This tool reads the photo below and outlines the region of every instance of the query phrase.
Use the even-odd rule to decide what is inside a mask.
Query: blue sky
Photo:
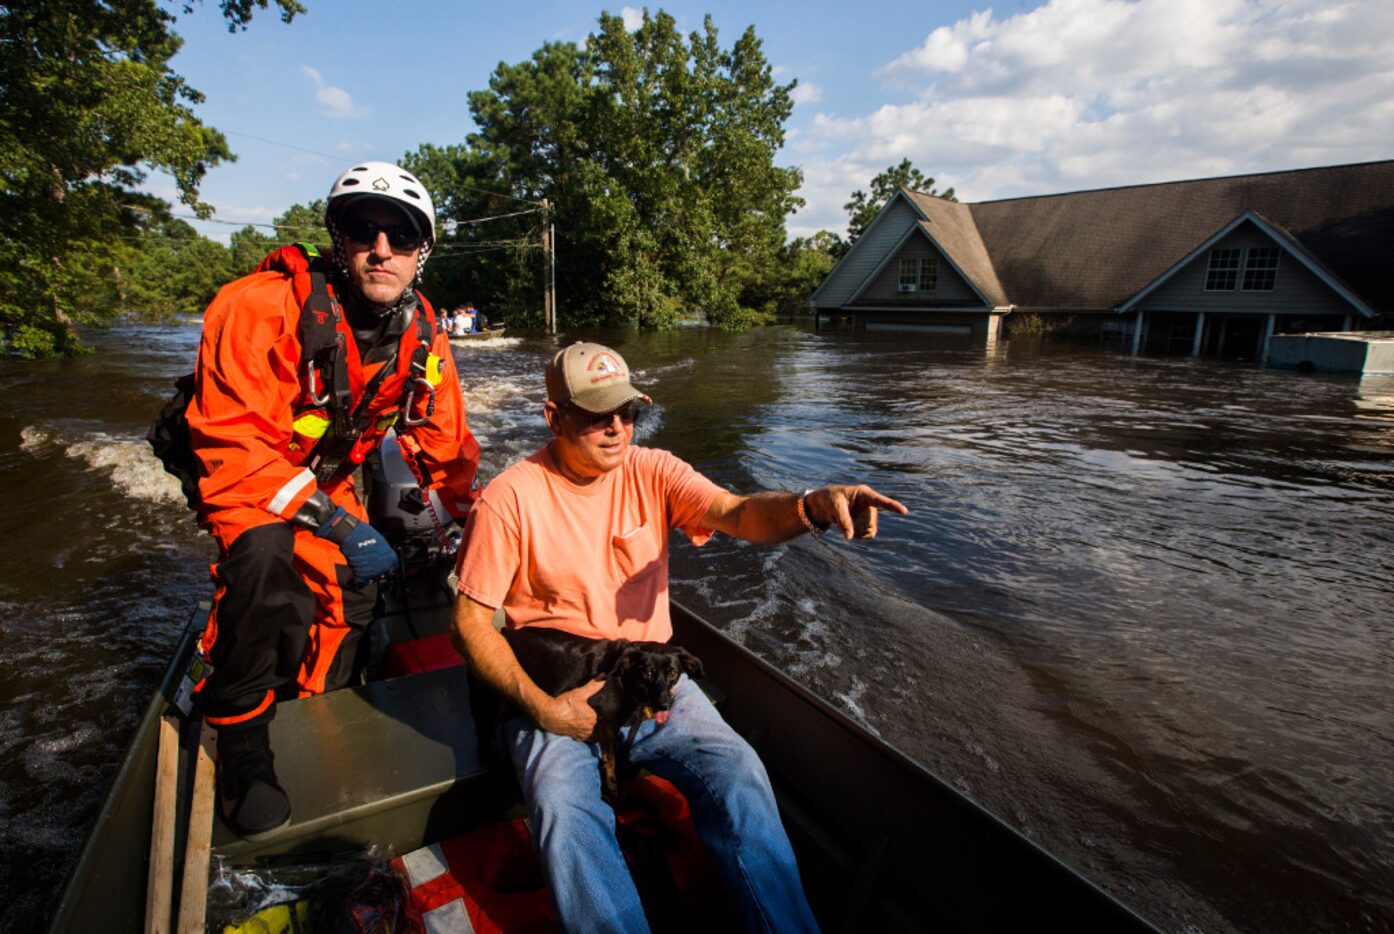
[[[846,229],[843,202],[877,172],[905,157],[967,201],[1394,157],[1394,1],[1380,0],[1011,0],[993,5],[969,2],[754,2],[663,5],[688,32],[710,12],[726,47],[752,24],[780,81],[798,80],[795,109],[778,163],[802,168],[807,206],[789,220],[790,234]],[[290,205],[324,196],[337,173],[357,159],[397,159],[422,143],[457,144],[473,129],[465,95],[485,86],[498,62],[521,62],[546,41],[582,42],[603,9],[635,20],[641,7],[575,2],[489,4],[305,0],[309,12],[287,25],[263,11],[243,33],[229,34],[210,0],[174,26],[186,41],[173,66],[208,98],[197,110],[203,121],[224,131],[239,159],[211,170],[201,190],[221,221],[266,223]],[[173,184],[152,174],[149,189],[173,200]],[[203,232],[224,239],[233,226],[198,223]]]

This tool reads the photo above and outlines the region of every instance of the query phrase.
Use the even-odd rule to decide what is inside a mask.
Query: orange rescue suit
[[[293,678],[301,696],[325,690],[345,663],[336,659],[351,631],[364,622],[345,618],[345,590],[351,579],[339,548],[300,526],[293,526],[293,567],[313,597],[314,609],[298,662],[279,659],[275,673],[243,678],[244,659],[228,657],[231,643],[271,643],[274,637],[249,638],[245,633],[252,620],[222,621],[220,610],[235,603],[239,616],[255,615],[258,599],[244,593],[229,601],[221,569],[241,535],[273,524],[286,525],[317,488],[362,521],[367,519],[351,477],[359,461],[378,447],[387,429],[396,425],[402,442],[453,518],[463,518],[473,502],[480,447],[467,426],[464,405],[447,335],[437,330],[431,306],[421,296],[415,314],[425,316],[431,341],[424,374],[411,372],[422,334],[413,320],[402,333],[391,373],[383,377],[366,412],[373,417],[335,476],[321,486],[305,463],[333,415],[313,399],[314,386],[301,362],[300,319],[311,292],[310,260],[301,247],[283,247],[269,254],[253,273],[225,286],[207,309],[195,373],[194,395],[187,412],[192,447],[201,466],[199,517],[219,543],[220,562],[211,568],[218,590],[201,646],[215,670],[202,692],[216,695],[206,709],[214,726],[250,720],[268,709],[275,699],[269,678]],[[351,327],[340,312],[336,325],[352,391],[349,411],[357,413],[366,389],[384,363],[363,365]],[[404,427],[400,409],[410,382],[424,378],[435,391],[428,415],[428,392],[417,391],[412,401],[414,427]],[[219,646],[219,630],[231,623],[240,631]],[[232,668],[220,679],[220,662]],[[287,640],[281,636],[280,653],[285,655]],[[266,538],[285,538],[279,530]]]

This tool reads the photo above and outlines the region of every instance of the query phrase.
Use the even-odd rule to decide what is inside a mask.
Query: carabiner
[[[331,398],[331,393],[327,390],[323,396],[319,396],[318,381],[318,372],[313,359],[305,360],[307,390],[312,404],[316,406],[324,406],[328,404]]]
[[[417,377],[411,381],[410,388],[401,413],[402,424],[406,427],[413,427],[425,423],[434,413],[434,388],[428,380],[422,377]],[[424,386],[428,395],[426,404],[425,415],[420,418],[414,418],[412,414],[419,386]]]

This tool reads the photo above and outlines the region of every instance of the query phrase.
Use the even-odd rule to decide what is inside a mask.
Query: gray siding
[[[1282,251],[1274,291],[1204,291],[1209,259],[1208,249],[1145,298],[1137,307],[1146,312],[1188,312],[1296,315],[1343,315],[1353,313],[1354,308],[1310,271],[1280,244],[1251,223],[1244,223],[1214,245],[1219,248],[1278,246]]]
[[[856,304],[888,304],[914,306],[930,306],[948,303],[959,305],[967,303],[981,306],[982,300],[956,271],[946,257],[921,233],[917,231],[881,271],[867,289],[858,296]],[[938,258],[937,286],[933,291],[904,293],[898,292],[899,262],[900,258],[916,258],[933,256]]]
[[[814,294],[813,301],[818,308],[837,308],[844,304],[904,235],[907,229],[918,221],[918,216],[902,197],[894,199],[890,205],[882,211]]]

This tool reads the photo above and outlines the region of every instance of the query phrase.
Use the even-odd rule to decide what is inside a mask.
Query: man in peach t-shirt
[[[504,735],[521,782],[544,872],[564,928],[577,931],[644,931],[649,927],[614,834],[614,812],[601,798],[593,733],[597,718],[587,699],[603,685],[599,680],[555,697],[546,694],[522,670],[507,643],[491,624],[495,609],[503,607],[509,627],[546,626],[598,639],[665,641],[672,636],[668,602],[668,538],[675,527],[700,546],[716,531],[756,543],[774,544],[836,525],[848,539],[875,537],[878,508],[905,514],[905,506],[865,486],[834,485],[799,494],[770,491],[745,497],[727,492],[667,451],[631,446],[637,406],[653,401],[632,386],[627,365],[617,352],[597,344],[575,343],[555,355],[546,370],[548,445],[490,482],[470,513],[461,547],[453,640],[475,674],[524,713],[504,724]],[[749,930],[816,931],[764,768],[752,748],[722,720],[700,689],[683,675],[667,719],[644,721],[628,740],[630,761],[674,783],[687,797],[698,833],[714,857]]]

